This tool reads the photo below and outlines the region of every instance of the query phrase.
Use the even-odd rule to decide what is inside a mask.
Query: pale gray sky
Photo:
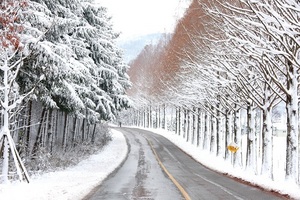
[[[108,8],[108,14],[112,16],[112,20],[114,24],[114,28],[116,32],[121,32],[120,40],[126,40],[131,38],[153,33],[172,32],[178,18],[182,17],[183,14],[190,2],[190,0],[93,0],[103,6]]]

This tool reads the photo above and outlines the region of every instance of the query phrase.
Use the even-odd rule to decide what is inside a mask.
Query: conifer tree
[[[117,35],[113,32],[112,27],[106,14],[106,10],[101,7],[98,8],[89,3],[81,3],[76,0],[71,0],[67,2],[55,1],[45,1],[39,0],[30,2],[33,14],[28,19],[37,33],[44,30],[44,37],[34,47],[34,52],[30,58],[25,61],[26,70],[19,77],[19,81],[24,91],[36,83],[36,78],[41,74],[47,74],[41,84],[38,85],[36,92],[36,97],[49,107],[56,108],[82,116],[87,114],[96,121],[100,119],[110,119],[114,117],[116,109],[128,106],[128,99],[123,95],[126,89],[129,85],[129,80],[126,72],[128,67],[122,63],[122,56],[120,51],[116,46],[114,42]],[[27,71],[31,72],[29,75]]]

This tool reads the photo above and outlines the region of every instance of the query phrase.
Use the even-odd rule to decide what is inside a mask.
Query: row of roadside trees
[[[106,13],[106,9],[89,1],[75,0],[62,1],[58,0],[49,1],[45,0],[2,0],[0,4],[0,68],[1,72],[0,95],[1,111],[0,152],[2,169],[1,182],[8,182],[11,176],[15,178],[13,171],[17,171],[17,175],[21,181],[24,177],[29,182],[28,174],[25,167],[34,163],[38,166],[33,169],[39,169],[39,164],[38,156],[45,156],[60,152],[65,152],[70,149],[83,144],[91,144],[98,140],[106,140],[106,134],[101,135],[102,121],[114,119],[118,111],[129,107],[129,100],[125,94],[125,90],[131,87],[127,73],[128,66],[123,63],[122,52],[116,45],[115,41],[118,36],[113,30],[110,20]],[[14,162],[10,162],[9,157],[11,153]]]
[[[282,116],[286,116],[285,123],[286,138],[285,149],[285,178],[293,183],[299,184],[299,135],[298,131],[299,71],[299,35],[300,3],[295,0],[276,0],[272,1],[262,0],[257,1],[247,0],[217,1],[193,0],[184,18],[179,21],[174,33],[171,37],[163,38],[161,42],[152,46],[153,50],[145,54],[146,49],[132,62],[130,72],[134,85],[130,93],[140,104],[134,113],[147,113],[138,115],[130,113],[134,120],[129,123],[136,123],[138,118],[144,120],[143,125],[147,126],[160,127],[161,121],[169,121],[170,127],[187,140],[200,146],[225,159],[229,159],[227,147],[232,140],[240,147],[242,140],[242,133],[246,133],[247,139],[246,162],[242,163],[241,153],[234,154],[233,164],[273,180],[273,147],[274,136],[273,125],[274,108],[284,104],[284,109],[279,110]],[[173,118],[154,111],[166,106],[173,109]],[[151,72],[146,74],[149,65],[153,66]],[[141,55],[150,55],[145,61]],[[137,79],[142,73],[145,78]],[[161,120],[154,115],[163,116]],[[152,52],[161,52],[158,56]],[[141,90],[136,85],[142,85]]]

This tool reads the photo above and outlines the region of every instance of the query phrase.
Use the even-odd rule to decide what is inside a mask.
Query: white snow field
[[[91,156],[87,159],[82,161],[77,165],[64,170],[47,173],[40,176],[32,177],[30,184],[26,183],[14,182],[8,185],[0,185],[0,199],[3,200],[72,200],[81,199],[91,191],[94,187],[98,185],[112,172],[120,165],[127,155],[127,145],[123,134],[115,130],[112,130],[112,138],[114,139],[97,154]]]

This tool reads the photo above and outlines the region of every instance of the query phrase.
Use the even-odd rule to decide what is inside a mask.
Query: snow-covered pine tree
[[[19,83],[22,90],[27,90],[37,83],[37,78],[44,74],[44,79],[38,84],[35,92],[35,96],[39,101],[43,102],[46,107],[51,108],[59,108],[66,111],[78,114],[83,112],[85,106],[81,99],[77,90],[92,80],[87,68],[79,61],[72,47],[72,39],[70,35],[74,32],[74,28],[80,24],[80,7],[76,6],[68,7],[70,5],[81,5],[75,0],[69,3],[58,1],[45,1],[39,0],[30,2],[30,9],[31,15],[26,16],[29,23],[32,28],[27,29],[29,34],[44,35],[38,42],[32,45],[32,54],[24,63],[24,68],[19,77]]]
[[[106,10],[103,8],[94,8],[90,3],[82,3],[78,0],[59,1],[35,0],[29,1],[29,14],[24,18],[27,22],[25,28],[26,35],[32,35],[39,38],[31,41],[30,48],[31,53],[29,57],[24,60],[24,65],[18,77],[18,81],[21,91],[27,91],[34,87],[36,88],[32,99],[42,102],[46,109],[58,109],[81,118],[87,119],[89,124],[98,122],[102,119],[110,119],[114,117],[116,111],[128,106],[129,101],[124,93],[126,88],[129,87],[129,81],[126,73],[128,66],[123,63],[121,53],[114,43],[117,35],[113,33],[111,24],[108,22],[109,18],[102,14]],[[96,17],[100,20],[92,21],[94,11],[98,12]],[[69,118],[65,117],[64,127],[66,127]],[[86,7],[88,4],[93,12],[89,12]],[[102,87],[103,83],[107,87]]]
[[[97,67],[93,70],[97,83],[93,88],[96,93],[100,95],[99,98],[95,99],[96,109],[104,120],[111,119],[116,116],[116,112],[121,110],[121,109],[129,107],[129,100],[125,94],[125,90],[129,88],[130,86],[129,78],[127,74],[128,66],[123,63],[122,58],[122,53],[116,45],[115,39],[116,40],[118,36],[113,30],[113,28],[105,8],[87,2],[83,3],[84,17],[91,29],[80,29],[84,32],[79,32],[77,34],[86,35],[85,39],[88,45],[88,49],[91,51],[90,55]]]
[[[89,122],[95,123],[102,119],[110,119],[114,117],[117,111],[129,106],[129,101],[124,91],[130,86],[129,79],[127,73],[128,66],[122,62],[122,54],[115,44],[115,40],[118,36],[112,31],[112,26],[104,8],[93,5],[89,3],[82,3],[78,0],[58,1],[60,0],[30,0],[27,15],[22,16],[24,33],[20,41],[24,41],[29,45],[24,46],[23,53],[30,55],[22,59],[22,67],[19,72],[17,77],[18,89],[22,95],[32,91],[35,87],[32,98],[42,102],[46,108],[55,108],[84,117],[88,113]],[[8,159],[5,159],[3,170],[3,180],[7,181],[8,168],[7,167]],[[5,156],[8,155],[8,145],[5,143]],[[13,4],[24,1],[15,2],[11,1],[4,1]],[[18,51],[13,52],[21,53],[19,48]],[[14,42],[19,42],[19,40],[14,40]],[[3,102],[8,102],[5,98]],[[3,46],[6,47],[5,41]],[[15,47],[18,43],[14,43]],[[8,135],[6,131],[4,135]]]
[[[39,0],[32,0],[30,4],[32,12],[28,19],[34,28],[30,30],[33,34],[39,34],[44,31],[44,36],[34,47],[34,53],[25,63],[27,67],[19,77],[19,81],[23,90],[30,88],[36,83],[36,80],[42,73],[47,75],[37,87],[36,93],[36,97],[47,106],[53,108],[59,108],[82,116],[87,114],[94,122],[100,119],[110,119],[114,117],[117,110],[128,107],[129,101],[124,91],[130,86],[129,79],[127,73],[128,66],[123,63],[121,51],[116,47],[115,40],[118,35],[113,32],[109,17],[107,17],[105,8],[97,6],[87,2],[82,3],[77,0],[69,0],[68,2]]]
[[[91,76],[77,75],[86,69],[80,63],[74,59],[75,55],[70,44],[64,42],[67,38],[69,32],[73,31],[73,26],[79,23],[76,16],[79,12],[69,10],[63,6],[59,6],[58,1],[54,7],[50,5],[52,1],[29,1],[28,15],[24,16],[25,25],[24,32],[28,35],[36,37],[38,39],[30,41],[29,45],[31,53],[24,61],[22,69],[18,77],[18,82],[20,87],[20,91],[26,91],[35,86],[35,90],[30,101],[38,101],[34,103],[31,102],[28,104],[30,108],[27,114],[29,117],[26,132],[26,136],[22,139],[27,153],[33,156],[38,152],[39,147],[45,145],[45,137],[41,135],[47,133],[41,127],[45,126],[44,121],[48,123],[48,120],[38,119],[31,119],[32,109],[41,109],[40,113],[53,113],[48,109],[60,109],[70,113],[80,114],[84,109],[84,105],[74,89],[79,87],[76,81],[83,77],[87,79]],[[35,130],[34,126],[31,126],[32,120],[43,123]],[[41,107],[38,102],[42,102],[44,107]],[[42,119],[49,114],[41,115]],[[48,8],[57,9],[53,11]],[[76,67],[81,65],[81,68]]]

